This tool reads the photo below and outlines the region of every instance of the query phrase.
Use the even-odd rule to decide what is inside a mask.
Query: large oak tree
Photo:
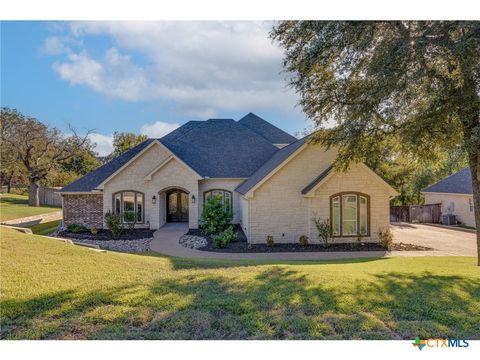
[[[2,149],[9,149],[17,160],[21,162],[26,170],[29,182],[29,206],[39,206],[39,186],[40,182],[48,177],[49,173],[65,164],[73,158],[80,152],[86,150],[91,150],[92,145],[88,139],[89,132],[83,137],[78,136],[72,128],[71,136],[64,136],[57,128],[51,128],[34,118],[26,117],[19,112],[8,108],[2,108],[0,119],[0,136]]]
[[[398,151],[419,161],[433,161],[442,151],[455,150],[460,146],[467,152],[472,177],[476,227],[480,228],[480,22],[418,21],[373,22],[283,21],[274,26],[270,36],[285,49],[284,67],[289,75],[289,83],[300,96],[300,106],[319,128],[327,122],[332,122],[336,125],[328,131],[318,131],[312,141],[339,148],[339,155],[335,164],[339,168],[346,168],[350,162],[363,161],[376,157],[392,144],[400,144]],[[477,231],[477,249],[480,263],[480,231]]]

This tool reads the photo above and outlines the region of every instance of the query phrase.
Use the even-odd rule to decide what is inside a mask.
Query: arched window
[[[140,192],[134,191],[122,191],[114,194],[113,197],[113,210],[116,214],[120,214],[122,223],[126,223],[144,223],[144,194]]]
[[[336,237],[361,236],[370,236],[370,197],[365,194],[354,192],[345,192],[330,196],[330,218],[333,236]]]
[[[229,190],[217,189],[213,189],[215,190],[211,190],[204,192],[204,204],[209,198],[213,197],[219,200],[224,206],[225,211],[232,213],[233,209],[233,207],[232,192],[228,191]]]

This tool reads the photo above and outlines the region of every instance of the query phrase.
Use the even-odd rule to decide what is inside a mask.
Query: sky
[[[267,37],[273,22],[215,22],[211,21],[189,22],[162,21],[121,22],[117,21],[97,22],[24,22],[1,21],[1,106],[12,108],[68,133],[70,124],[80,133],[93,129],[92,139],[100,156],[112,151],[112,135],[114,131],[146,134],[150,137],[160,137],[190,120],[206,120],[210,118],[232,118],[237,120],[251,111],[293,135],[310,125],[297,105],[298,96],[287,86],[286,73],[282,71],[282,50]]]

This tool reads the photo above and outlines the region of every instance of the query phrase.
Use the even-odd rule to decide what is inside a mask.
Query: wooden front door
[[[188,216],[189,212],[188,208],[189,202],[189,197],[187,193],[179,189],[175,189],[168,192],[166,197],[167,205],[166,203],[167,217],[167,222],[188,222]]]

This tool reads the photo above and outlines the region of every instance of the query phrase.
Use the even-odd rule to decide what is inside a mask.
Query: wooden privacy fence
[[[407,222],[430,223],[441,223],[441,204],[428,204],[426,205],[415,205],[393,206],[390,207],[390,222]]]
[[[39,189],[39,195],[40,205],[56,206],[61,207],[62,205],[62,200],[61,196],[57,191],[62,188],[60,187],[45,187],[41,186]]]

